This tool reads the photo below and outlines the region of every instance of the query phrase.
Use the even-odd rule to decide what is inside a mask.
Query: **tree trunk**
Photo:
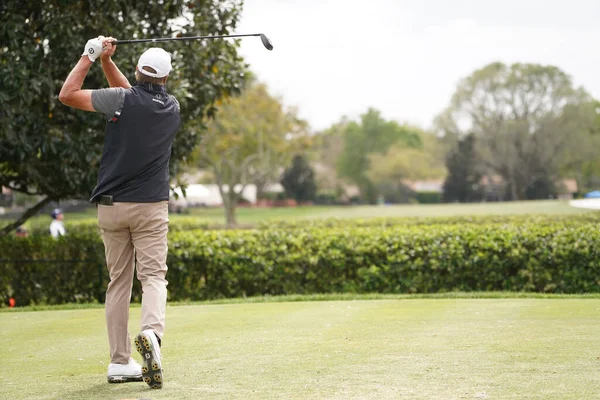
[[[512,181],[511,183],[510,181],[511,193],[511,201],[517,201],[518,199],[516,184],[516,182]]]
[[[28,209],[13,223],[5,226],[0,229],[0,236],[4,236],[8,234],[13,231],[20,226],[26,221],[37,214],[39,210],[40,210],[53,200],[49,197],[46,197],[32,207]]]
[[[217,185],[222,199],[225,213],[226,226],[230,228],[235,227],[237,223],[235,214],[236,210],[236,197],[233,188],[234,185],[230,184],[229,183],[227,193],[224,189],[223,175],[221,170],[217,166],[213,165],[213,170],[215,177],[217,181]]]
[[[228,228],[233,228],[237,225],[236,216],[236,208],[234,204],[230,204],[226,209],[226,224]]]
[[[236,195],[231,187],[226,195],[227,200],[224,199],[225,210],[226,224],[228,228],[233,228],[237,225],[236,216]]]

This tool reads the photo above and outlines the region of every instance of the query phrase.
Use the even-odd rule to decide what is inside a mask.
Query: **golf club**
[[[262,42],[265,47],[269,50],[273,49],[271,42],[265,35],[260,33],[261,34],[243,34],[227,35],[205,36],[178,37],[168,38],[143,39],[125,40],[120,40],[111,42],[116,45],[138,43],[153,42],[178,41],[193,40],[212,39],[229,38],[239,37],[260,36]]]

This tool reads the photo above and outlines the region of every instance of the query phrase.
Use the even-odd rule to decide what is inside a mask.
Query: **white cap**
[[[139,58],[137,66],[139,72],[147,76],[158,78],[166,77],[170,72],[172,68],[171,63],[171,55],[161,48],[149,48]],[[155,70],[156,74],[145,70],[144,71],[143,67],[149,67]]]

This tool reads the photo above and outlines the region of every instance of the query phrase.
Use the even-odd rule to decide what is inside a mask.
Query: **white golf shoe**
[[[131,357],[128,364],[118,364],[110,363],[108,367],[107,379],[109,383],[122,383],[129,382],[142,381],[142,366],[132,359]]]
[[[163,379],[160,348],[156,334],[151,330],[145,330],[138,334],[134,341],[137,350],[142,357],[142,365],[141,370],[144,382],[154,389],[161,389],[163,384]]]

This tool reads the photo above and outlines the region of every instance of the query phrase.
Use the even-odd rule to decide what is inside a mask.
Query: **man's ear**
[[[163,85],[166,84],[168,76],[169,75],[165,76],[163,81]]]

